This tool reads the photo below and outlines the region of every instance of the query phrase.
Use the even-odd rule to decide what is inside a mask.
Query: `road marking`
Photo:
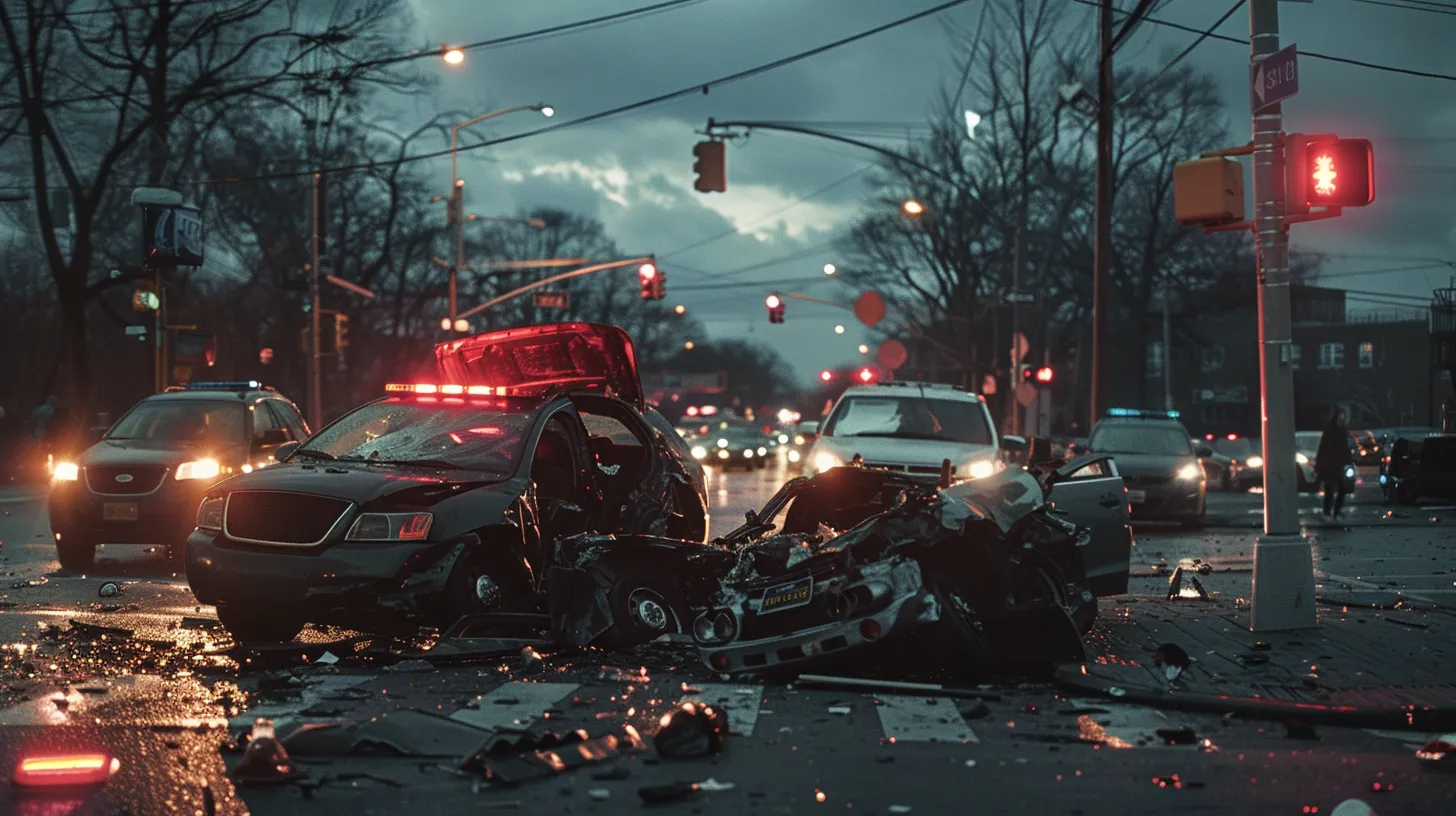
[[[1399,595],[1406,599],[1422,603],[1436,605],[1435,601],[1427,597],[1423,593],[1441,590],[1418,588],[1415,593],[1404,587],[1392,587],[1377,584],[1354,577],[1325,572],[1316,570],[1316,575],[1321,578],[1326,585],[1332,582],[1347,584],[1356,589],[1363,589],[1383,591]]]
[[[968,726],[951,700],[946,699],[938,700],[931,706],[924,697],[890,695],[878,695],[876,699],[881,703],[876,708],[884,736],[896,741],[981,742],[973,730]]]
[[[702,690],[698,693],[683,696],[682,701],[702,702],[722,707],[726,710],[731,734],[750,738],[753,734],[762,704],[764,688],[760,686],[704,683],[696,687]]]
[[[452,719],[485,729],[525,729],[547,709],[552,708],[559,701],[579,688],[578,684],[560,683],[534,683],[517,681],[506,684],[478,698],[478,708],[460,709],[450,715]]]

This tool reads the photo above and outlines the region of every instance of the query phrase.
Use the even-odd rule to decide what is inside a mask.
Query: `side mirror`
[[[800,434],[807,436],[817,434],[819,430],[819,422],[803,422],[798,426],[797,431]]]
[[[281,462],[285,461],[300,447],[301,443],[297,441],[286,441],[280,445],[274,452],[274,457],[277,461]]]
[[[1212,457],[1213,453],[1211,448],[1203,445],[1195,446],[1195,454],[1199,459]]]

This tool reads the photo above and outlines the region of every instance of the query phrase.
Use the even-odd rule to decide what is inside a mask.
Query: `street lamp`
[[[448,64],[454,66],[462,64],[464,60],[464,51],[460,47],[444,45],[442,48],[442,58]]]
[[[861,354],[865,354],[869,353],[869,346],[865,344],[860,344],[858,347],[858,352]]]
[[[449,275],[449,310],[448,317],[453,321],[457,315],[457,281],[458,271],[464,267],[463,248],[463,183],[458,174],[458,134],[461,129],[485,120],[510,113],[525,111],[537,111],[548,117],[554,115],[554,108],[543,103],[532,105],[515,106],[491,112],[472,118],[453,127],[451,131],[451,218],[457,227],[456,262]],[[451,50],[446,50],[445,59],[449,63]],[[463,61],[463,51],[458,58]]]
[[[674,307],[675,314],[679,315],[683,315],[686,311],[686,306],[679,304]]]
[[[912,199],[908,199],[902,205],[902,209],[905,214],[913,216],[921,215],[925,212],[925,208],[919,201]]]
[[[834,326],[834,332],[841,335],[845,332],[845,328],[842,324]]]
[[[835,274],[837,270],[836,266],[832,263],[826,263],[823,267],[823,271],[825,275],[829,275],[831,276]]]
[[[684,349],[689,351],[694,349],[695,345],[693,341],[686,341],[684,344]]]

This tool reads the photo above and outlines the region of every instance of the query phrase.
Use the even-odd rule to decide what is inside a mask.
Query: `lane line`
[[[705,683],[696,685],[702,692],[683,696],[682,701],[702,702],[724,708],[728,714],[730,734],[748,737],[752,736],[759,716],[763,698],[764,687],[738,684]]]
[[[451,714],[451,719],[486,729],[523,729],[529,727],[546,709],[553,708],[556,703],[579,688],[579,684],[561,683],[537,683],[512,681],[478,698],[478,708],[466,708],[458,710]]]
[[[876,707],[884,737],[898,741],[970,742],[979,743],[979,739],[960,714],[952,700],[939,700],[932,706],[922,697],[890,695],[877,695],[880,705]]]

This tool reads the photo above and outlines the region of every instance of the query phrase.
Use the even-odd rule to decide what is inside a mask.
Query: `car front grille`
[[[110,495],[138,495],[151,493],[159,488],[168,471],[167,467],[159,465],[92,465],[84,467],[87,487],[94,493]]]
[[[229,494],[224,513],[224,532],[229,539],[251,543],[280,546],[307,547],[322,543],[333,528],[341,522],[352,506],[351,502],[342,499],[304,494],[272,491],[237,491]]]
[[[865,463],[864,467],[868,469],[888,471],[896,473],[929,474],[939,475],[942,467],[936,466],[903,465],[880,463]],[[956,468],[952,466],[951,474],[956,474]]]

